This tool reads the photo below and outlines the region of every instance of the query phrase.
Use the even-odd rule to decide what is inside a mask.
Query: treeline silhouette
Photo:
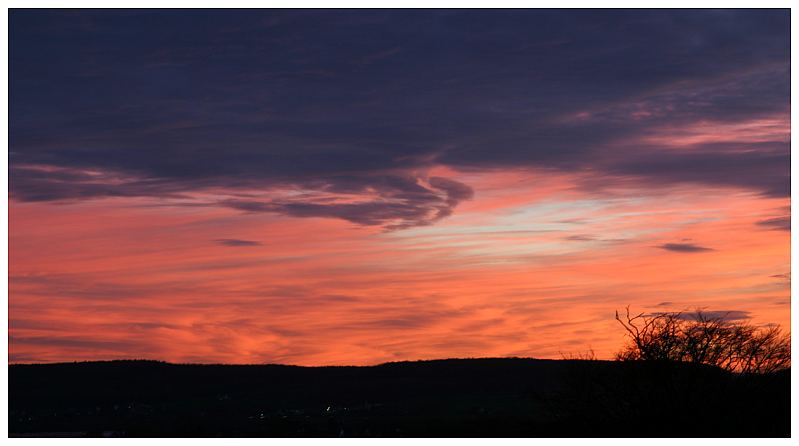
[[[508,359],[465,359],[394,363],[368,367],[295,367],[289,366],[179,365],[148,361],[120,361],[41,365],[13,365],[9,367],[9,431],[14,435],[54,436],[58,435],[160,437],[178,436],[311,437],[321,436],[444,437],[555,437],[636,436],[785,437],[790,435],[790,390],[789,371],[747,376],[700,364],[663,362]]]
[[[211,436],[276,437],[359,436],[468,437],[790,437],[790,337],[775,327],[761,327],[702,313],[660,313],[631,315],[628,308],[625,317],[615,314],[630,339],[617,356],[618,361],[599,361],[591,353],[557,361],[516,358],[490,359],[458,359],[392,363],[367,367],[305,367],[274,365],[179,365],[153,361],[124,361],[9,366],[9,431],[12,436],[60,436],[207,437]]]

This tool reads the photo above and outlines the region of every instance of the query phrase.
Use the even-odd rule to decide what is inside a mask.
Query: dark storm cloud
[[[778,137],[721,145],[696,144],[689,150],[675,151],[644,140],[655,130],[668,131],[705,121],[733,123],[790,116],[790,16],[787,10],[663,10],[319,11],[49,11],[15,10],[10,13],[10,134],[11,196],[24,201],[76,200],[118,196],[177,196],[208,188],[269,190],[274,187],[300,187],[329,194],[372,193],[376,200],[363,203],[323,202],[314,194],[310,200],[247,205],[240,201],[241,210],[282,212],[290,215],[343,218],[358,224],[404,227],[431,223],[452,213],[457,204],[472,195],[468,186],[439,179],[426,181],[415,173],[437,163],[457,168],[537,167],[589,174],[598,182],[633,181],[653,187],[685,183],[743,187],[771,196],[789,195],[789,143]]]
[[[689,243],[668,243],[657,246],[657,248],[674,252],[689,253],[694,253],[712,251],[713,249],[704,247],[697,245]]]
[[[243,247],[258,246],[262,243],[255,241],[237,239],[218,239],[214,241],[222,245],[232,247]]]

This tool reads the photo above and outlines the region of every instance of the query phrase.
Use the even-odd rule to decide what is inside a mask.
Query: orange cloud
[[[713,311],[747,311],[757,323],[790,324],[789,232],[766,227],[757,222],[787,215],[788,198],[766,198],[739,189],[675,187],[656,191],[619,187],[594,194],[577,188],[578,176],[532,171],[488,171],[464,173],[437,167],[428,174],[451,177],[475,189],[474,199],[463,202],[455,213],[434,225],[389,232],[329,218],[300,218],[214,207],[188,206],[145,198],[114,198],[67,205],[10,201],[9,259],[10,357],[18,363],[123,358],[150,358],[181,362],[329,364],[372,364],[386,361],[450,357],[525,356],[552,358],[593,348],[601,358],[610,358],[624,340],[612,314],[626,305],[645,311],[703,307]],[[697,250],[660,249],[668,245],[705,247]]]

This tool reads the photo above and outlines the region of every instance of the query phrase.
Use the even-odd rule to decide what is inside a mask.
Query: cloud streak
[[[260,246],[261,244],[260,242],[247,240],[235,239],[216,239],[215,242],[224,246],[235,247],[243,247]]]
[[[752,318],[752,314],[748,311],[730,310],[702,310],[702,314],[705,318],[712,319],[718,319],[726,321],[732,321],[749,320]],[[697,320],[697,314],[695,313],[687,312],[680,314],[679,318],[685,320]]]
[[[771,229],[787,231],[791,232],[791,224],[790,215],[785,217],[777,217],[761,220],[756,223],[760,226]]]
[[[697,253],[704,252],[713,251],[713,249],[705,247],[690,243],[665,243],[656,247],[668,251],[683,253]]]

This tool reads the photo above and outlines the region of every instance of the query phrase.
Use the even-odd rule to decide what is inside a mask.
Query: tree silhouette
[[[784,334],[778,325],[755,326],[747,321],[731,321],[722,316],[710,316],[697,309],[694,313],[672,312],[631,315],[628,306],[623,319],[616,310],[616,320],[626,329],[630,342],[616,356],[617,360],[672,361],[690,362],[716,366],[726,370],[747,374],[775,372],[790,367],[790,333]]]

